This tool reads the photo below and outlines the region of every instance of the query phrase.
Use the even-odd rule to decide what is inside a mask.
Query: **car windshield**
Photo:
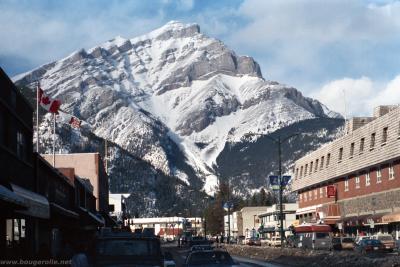
[[[152,256],[160,254],[158,243],[151,240],[120,239],[114,239],[110,240],[100,240],[97,245],[96,250],[96,254],[100,256]]]
[[[205,252],[200,252],[192,253],[189,258],[188,263],[188,265],[202,265],[221,264],[233,265],[233,260],[227,252],[219,251],[209,251]]]

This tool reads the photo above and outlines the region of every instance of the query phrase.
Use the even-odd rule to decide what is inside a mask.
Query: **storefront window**
[[[26,223],[25,219],[8,219],[6,222],[6,235],[7,247],[10,248],[15,248],[19,246],[22,243],[26,236]]]

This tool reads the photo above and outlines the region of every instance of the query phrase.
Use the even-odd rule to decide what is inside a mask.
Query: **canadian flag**
[[[38,86],[38,101],[41,106],[49,112],[58,114],[59,109],[61,105],[61,101],[57,99],[52,99],[46,95],[45,94],[43,90]]]
[[[61,122],[70,124],[72,128],[80,128],[82,121],[80,120],[76,117],[66,113],[60,110],[59,113],[59,115]]]

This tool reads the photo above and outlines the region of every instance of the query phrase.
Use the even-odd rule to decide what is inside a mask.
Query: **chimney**
[[[361,127],[367,124],[375,119],[374,117],[354,117],[352,118],[346,122],[346,132],[347,134],[352,132]]]
[[[374,108],[373,116],[376,117],[374,118],[380,117],[384,115],[397,108],[399,106],[395,105],[381,105],[383,106],[378,106]]]

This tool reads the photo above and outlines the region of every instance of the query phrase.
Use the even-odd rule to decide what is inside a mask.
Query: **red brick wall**
[[[336,184],[337,192],[337,200],[349,199],[355,197],[368,195],[372,193],[381,192],[396,188],[400,188],[400,161],[393,163],[395,179],[389,181],[389,164],[381,165],[381,183],[377,183],[377,170],[379,166],[375,166],[359,172],[360,182],[360,187],[356,190],[356,178],[357,174],[352,174],[348,176],[349,186],[349,190],[345,192],[345,178],[347,177],[340,178],[334,182],[332,182],[328,185]],[[327,203],[335,201],[335,198],[326,198],[326,188],[327,184],[325,184],[315,188],[298,192],[303,196],[300,202],[300,195],[298,198],[299,208],[302,208],[315,205]],[[317,198],[315,199],[311,193],[312,200],[308,195],[307,201],[305,201],[304,194],[308,194],[317,188]],[[369,172],[370,176],[370,185],[366,187],[366,172]],[[323,186],[323,197],[320,199],[320,187]]]

